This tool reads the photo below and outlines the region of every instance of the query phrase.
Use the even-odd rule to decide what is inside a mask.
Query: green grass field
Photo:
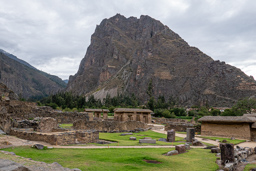
[[[235,145],[246,141],[247,140],[238,140],[240,139],[231,140],[230,138],[216,137],[210,137],[200,136],[200,138],[203,138],[212,140],[216,141],[217,139],[220,140],[221,143],[223,140],[227,140],[227,143],[231,143]]]
[[[70,124],[59,124],[59,127],[62,128],[67,129],[71,129],[73,125],[72,123]]]
[[[247,164],[244,169],[244,171],[249,171],[253,168],[256,168],[256,164]]]
[[[97,171],[106,170],[116,171],[117,170],[137,170],[154,171],[159,170],[163,171],[167,170],[178,171],[184,171],[188,170],[193,171],[213,171],[218,169],[216,162],[215,164],[216,159],[215,154],[211,153],[210,154],[210,150],[200,149],[193,149],[189,150],[189,152],[173,156],[164,156],[163,154],[169,151],[173,150],[173,148],[165,148],[143,149],[145,148],[137,149],[57,149],[37,150],[33,148],[29,147],[18,147],[14,148],[9,148],[4,150],[12,152],[18,155],[23,157],[30,158],[37,161],[42,161],[48,163],[58,162],[60,164],[65,167],[74,168],[78,168],[84,171],[85,170]],[[154,160],[160,162],[160,164],[148,163],[144,160]],[[4,154],[0,153],[0,158]]]
[[[148,131],[137,133],[133,133],[133,135],[119,136],[123,133],[99,133],[99,138],[103,140],[107,140],[116,142],[118,143],[108,144],[111,146],[117,146],[115,145],[123,146],[131,146],[150,145],[174,145],[183,144],[185,143],[184,139],[179,137],[175,137],[175,141],[177,142],[172,143],[168,142],[156,141],[156,144],[141,144],[139,143],[139,139],[143,139],[145,137],[150,137],[153,139],[157,140],[160,138],[167,138],[167,135],[165,134],[157,133],[150,130]],[[137,140],[129,140],[130,137],[136,137]]]

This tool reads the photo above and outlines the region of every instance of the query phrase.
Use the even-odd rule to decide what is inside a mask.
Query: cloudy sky
[[[148,15],[160,21],[178,34],[192,46],[198,47],[202,51],[216,60],[224,61],[241,69],[248,75],[256,76],[256,1],[254,0],[93,0],[21,0],[0,0],[0,48],[26,61],[37,68],[46,72],[60,77],[66,79],[77,72],[81,59],[83,58],[90,43],[90,37],[93,33],[97,24],[99,24],[105,18],[109,18],[119,13],[127,17],[134,16],[139,18],[142,15]]]

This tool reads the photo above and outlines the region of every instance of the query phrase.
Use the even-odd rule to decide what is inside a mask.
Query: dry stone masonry
[[[10,134],[19,138],[34,141],[41,141],[46,142],[53,145],[64,145],[75,144],[79,144],[96,143],[99,139],[99,132],[93,131],[80,130],[64,132],[63,132],[43,133],[20,129],[22,130],[16,128],[12,128],[10,132]]]
[[[73,123],[73,125],[74,129],[93,130],[99,131],[102,132],[129,132],[134,131],[132,132],[138,131],[142,131],[150,129],[150,127],[146,124],[142,122],[134,121],[118,122],[120,121],[92,121],[82,120],[78,120]]]

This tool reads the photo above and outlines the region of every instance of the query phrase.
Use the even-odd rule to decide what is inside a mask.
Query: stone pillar
[[[193,128],[187,128],[187,137],[186,138],[187,142],[192,142],[194,137],[195,137],[195,129]]]
[[[123,113],[123,116],[122,121],[127,121],[128,119],[128,114],[127,113]]]
[[[167,142],[175,142],[175,130],[173,129],[169,130],[167,132]]]
[[[140,114],[139,118],[140,116],[140,122],[143,122],[143,114]]]
[[[89,119],[89,121],[93,121],[93,113],[89,112],[91,113],[88,113]]]
[[[220,143],[221,157],[221,163],[223,164],[227,163],[236,161],[235,160],[234,151],[234,146],[233,144],[225,143]]]
[[[152,123],[152,120],[150,112],[148,115],[148,122],[149,124]]]
[[[103,115],[103,119],[105,119],[103,120],[108,119],[108,113],[104,112]]]

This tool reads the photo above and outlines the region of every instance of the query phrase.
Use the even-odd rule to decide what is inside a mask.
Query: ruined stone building
[[[146,123],[151,123],[151,113],[154,113],[151,110],[147,109],[139,109],[123,108],[116,108],[114,111],[114,120],[117,121],[138,121]]]
[[[202,122],[201,127],[201,135],[206,136],[213,136],[226,137],[230,138],[233,137],[239,139],[244,139],[254,141],[256,141],[256,114],[246,114],[242,116],[204,116],[197,121]]]
[[[103,113],[103,117],[104,121],[106,119],[108,119],[108,114],[109,110],[107,109],[85,109],[85,112],[87,112],[89,116],[89,121],[92,121],[94,117],[99,118],[101,118],[101,113]]]

